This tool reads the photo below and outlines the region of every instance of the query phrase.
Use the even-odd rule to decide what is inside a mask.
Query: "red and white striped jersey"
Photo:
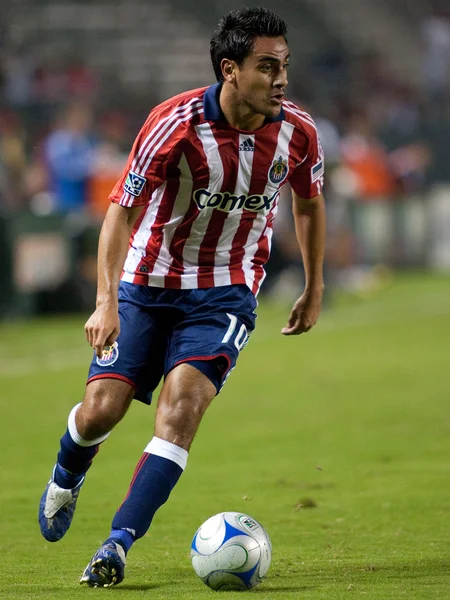
[[[266,121],[260,129],[248,132],[231,127],[224,117],[219,104],[220,83],[208,87],[187,92],[170,99],[153,109],[136,139],[123,174],[110,195],[110,200],[125,207],[145,206],[134,227],[122,275],[122,281],[159,287],[185,289],[213,287],[234,284],[246,284],[256,295],[264,277],[264,265],[269,258],[273,222],[277,209],[280,188],[288,181],[299,196],[309,198],[319,195],[323,184],[324,161],[315,125],[311,117],[291,102],[285,100],[280,115],[275,119]]]

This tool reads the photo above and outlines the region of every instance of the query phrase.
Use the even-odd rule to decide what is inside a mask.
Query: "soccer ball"
[[[269,537],[262,525],[250,516],[237,512],[223,512],[213,516],[203,523],[194,536],[191,547],[191,557],[194,570],[206,585],[215,590],[233,590],[238,591],[250,589],[262,582],[265,578],[271,562],[272,549]]]

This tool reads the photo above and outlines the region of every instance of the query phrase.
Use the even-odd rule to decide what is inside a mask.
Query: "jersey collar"
[[[222,82],[214,84],[207,88],[204,94],[203,104],[205,120],[210,121],[226,120],[219,103],[219,98]],[[280,113],[276,118],[265,118],[265,124],[273,122],[281,121],[285,119],[285,113],[282,107]]]

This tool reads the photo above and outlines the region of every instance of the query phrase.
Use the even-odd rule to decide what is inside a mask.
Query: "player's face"
[[[285,90],[288,83],[287,76],[287,68],[289,64],[289,49],[283,36],[274,38],[262,37],[256,38],[253,51],[236,70],[236,84],[239,100],[245,104],[254,112],[269,118],[277,117],[280,113]]]

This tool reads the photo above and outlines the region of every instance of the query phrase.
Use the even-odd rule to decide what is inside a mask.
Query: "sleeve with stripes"
[[[324,176],[324,155],[315,126],[308,133],[308,145],[306,158],[295,168],[289,181],[295,193],[302,198],[313,198],[319,195],[322,191]]]
[[[165,103],[152,110],[135,140],[126,165],[121,177],[116,184],[109,197],[111,201],[126,207],[143,206],[149,202],[154,191],[166,182],[167,168],[171,153],[183,137],[186,130],[185,124],[179,120],[174,109]]]

